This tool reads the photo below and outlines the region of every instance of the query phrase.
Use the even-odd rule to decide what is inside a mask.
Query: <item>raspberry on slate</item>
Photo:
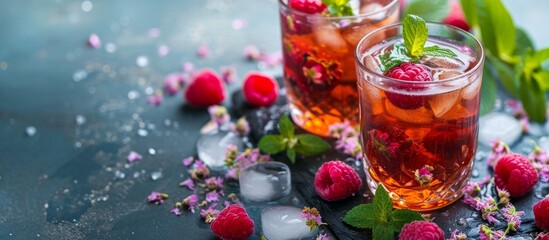
[[[527,158],[523,155],[514,153],[503,156],[498,161],[494,171],[495,176],[494,178],[496,186],[502,189],[506,189],[510,194],[511,197],[518,197],[523,195],[532,189],[538,183],[538,173]]]
[[[436,223],[425,221],[413,221],[413,222],[406,224],[402,229],[399,235],[399,240],[414,240],[418,239],[427,240],[444,240],[444,232],[440,229]]]
[[[406,62],[399,65],[388,70],[384,75],[388,77],[400,80],[412,82],[427,82],[434,81],[431,72],[423,65],[416,63]],[[426,97],[420,96],[415,96],[398,93],[391,93],[387,92],[386,95],[389,101],[396,106],[402,109],[415,109],[420,107],[424,105],[426,101]],[[419,84],[413,84],[401,83],[394,87],[402,90],[412,91],[416,91],[425,89],[426,87]]]
[[[533,206],[533,210],[535,218],[535,222],[537,226],[541,229],[545,231],[549,231],[549,195],[537,203]]]
[[[219,213],[219,214],[211,224],[210,227],[214,234],[220,238],[226,240],[243,240],[249,237],[253,233],[254,229],[254,222],[247,214],[244,208],[238,205],[233,204],[227,207]]]
[[[302,12],[311,14],[323,12],[326,8],[326,5],[320,0],[290,0],[289,5],[292,8]]]
[[[221,79],[213,70],[209,69],[205,69],[195,74],[189,84],[184,93],[184,97],[189,104],[193,106],[200,107],[205,107],[213,105],[217,105],[221,103],[225,98],[225,94],[224,85]]]
[[[271,76],[258,72],[251,72],[244,78],[243,89],[244,96],[247,102],[253,106],[258,107],[264,107],[269,106],[275,102],[279,95],[279,88],[278,84],[275,79]]]
[[[320,167],[315,176],[314,184],[318,195],[325,200],[330,201],[337,201],[348,197],[359,190],[362,185],[362,182],[359,176],[353,168],[341,161],[330,161],[325,163]]]

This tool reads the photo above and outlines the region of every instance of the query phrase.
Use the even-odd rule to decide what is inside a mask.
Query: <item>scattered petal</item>
[[[148,96],[148,100],[149,104],[154,105],[152,106],[157,106],[161,104],[163,100],[163,96],[162,92],[157,90],[155,94],[154,95]]]
[[[182,68],[184,72],[188,73],[192,73],[194,70],[194,64],[189,62],[185,62],[184,64],[183,62]]]
[[[210,53],[210,49],[206,46],[208,45],[202,45],[197,49],[197,53],[199,57],[204,58],[208,57]]]
[[[250,61],[258,61],[260,58],[262,54],[258,47],[255,45],[249,45],[245,47],[243,51],[244,58]]]
[[[230,84],[236,81],[236,69],[232,66],[226,66],[221,68],[221,77],[223,81],[227,84]]]
[[[157,192],[151,192],[151,194],[147,197],[147,201],[150,203],[155,203],[153,204],[159,205],[163,203],[165,199],[169,198],[168,197],[168,194]]]
[[[161,33],[160,29],[156,28],[152,28],[148,30],[148,33],[149,37],[153,38],[157,38],[159,37]]]
[[[208,202],[217,202],[219,200],[219,196],[218,192],[214,191],[211,191],[206,194],[205,200]]]
[[[160,45],[158,48],[158,55],[161,57],[163,57],[169,54],[170,50],[168,46],[166,45]]]
[[[186,77],[184,74],[180,73],[172,73],[167,75],[164,79],[164,90],[167,94],[172,95],[176,94],[181,88],[185,81]]]
[[[175,214],[173,215],[180,216],[182,214],[179,208],[174,208],[170,210],[170,213]]]
[[[189,156],[191,157],[184,158],[182,161],[182,164],[186,167],[187,167],[191,166],[194,162],[195,160],[193,156]]]
[[[308,230],[312,231],[320,226],[324,224],[320,215],[320,213],[317,208],[314,208],[304,207],[301,216],[304,220],[305,219],[306,224],[310,229]]]
[[[142,155],[139,154],[139,153],[132,151],[128,154],[127,159],[129,163],[131,163],[136,162],[134,161],[140,160],[142,159]]]
[[[193,191],[196,190],[194,182],[191,178],[187,178],[186,180],[182,181],[179,185],[183,187],[187,187],[188,189]]]
[[[211,223],[219,214],[221,212],[213,207],[209,207],[208,209],[202,209],[200,213],[200,214],[204,219],[206,223]]]
[[[238,30],[240,30],[246,27],[247,27],[247,22],[245,20],[241,19],[235,19],[232,21],[232,25],[233,29]]]
[[[212,122],[216,123],[218,127],[224,125],[230,121],[230,116],[227,110],[224,106],[214,105],[207,108],[210,115],[211,119]]]
[[[250,127],[248,122],[244,116],[235,121],[237,122],[235,123],[230,125],[230,130],[235,133],[241,136],[246,136],[248,135],[250,131]]]
[[[91,34],[88,39],[88,46],[90,46],[92,48],[100,48],[101,46],[101,41],[97,34],[93,33],[95,34]]]

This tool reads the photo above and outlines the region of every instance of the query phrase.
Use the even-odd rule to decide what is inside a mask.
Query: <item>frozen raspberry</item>
[[[537,226],[541,229],[545,231],[549,231],[549,196],[547,196],[533,206],[533,210],[535,218],[535,222]]]
[[[225,98],[225,92],[223,83],[221,79],[212,69],[206,69],[194,74],[193,78],[186,89],[184,93],[184,97],[189,104],[198,107],[205,107],[213,105],[217,105],[221,103]]]
[[[451,5],[451,9],[449,14],[443,21],[443,23],[451,25],[462,29],[466,31],[470,31],[470,27],[466,21],[461,7],[458,1],[452,1]]]
[[[362,182],[358,174],[348,165],[341,161],[330,161],[322,164],[315,176],[315,180],[314,182],[316,190],[319,196],[328,201],[337,201],[346,198],[359,190],[362,185]]]
[[[406,224],[402,229],[399,235],[399,240],[414,240],[418,239],[427,240],[444,240],[444,232],[440,229],[436,223],[425,221],[413,221],[413,222]]]
[[[424,66],[420,64],[414,63],[406,62],[392,68],[385,73],[385,76],[401,80],[413,82],[428,82],[433,81],[432,75],[428,69]],[[391,93],[387,92],[386,95],[389,101],[396,106],[402,109],[415,109],[420,107],[424,105],[426,101],[426,97],[420,96],[414,96],[397,93]],[[420,84],[407,84],[401,83],[394,87],[401,90],[414,91],[425,89],[425,87]]]
[[[247,102],[253,106],[258,107],[264,107],[269,106],[275,102],[279,95],[279,88],[278,84],[275,79],[271,76],[262,73],[256,72],[250,72],[244,79],[243,90],[244,96]]]
[[[290,0],[289,6],[292,8],[302,12],[313,14],[315,13],[319,13],[325,10],[326,9],[326,5],[320,0]]]
[[[494,170],[496,186],[502,189],[506,189],[510,193],[511,197],[518,197],[523,195],[532,189],[536,184],[538,180],[538,174],[536,170],[525,156],[518,154],[509,154],[500,158],[497,163]]]
[[[249,217],[244,208],[237,205],[230,205],[223,210],[219,214],[211,224],[210,227],[214,234],[220,238],[226,240],[242,240],[247,238],[253,233],[254,229],[254,221]]]

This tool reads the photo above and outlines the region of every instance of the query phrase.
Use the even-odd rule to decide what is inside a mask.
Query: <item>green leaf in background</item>
[[[402,35],[404,40],[404,45],[408,51],[408,55],[413,58],[418,58],[423,51],[423,49],[428,37],[428,30],[425,21],[421,18],[415,15],[406,15],[403,21],[403,31]]]
[[[295,149],[291,148],[289,148],[286,150],[286,154],[289,159],[293,165],[294,163],[295,165],[296,153]]]
[[[322,2],[326,5],[328,10],[330,14],[330,16],[350,16],[354,15],[353,10],[349,5],[349,0],[322,0]]]
[[[478,26],[478,17],[476,4],[475,0],[461,0],[461,5],[464,15],[466,18],[470,26],[474,28],[474,27]]]
[[[423,53],[421,54],[425,56],[440,57],[455,58],[458,56],[452,50],[445,48],[441,48],[440,46],[436,45],[432,46],[423,48]]]
[[[262,152],[269,154],[274,154],[278,153],[282,151],[286,148],[286,144],[283,137],[279,135],[264,135],[260,140],[258,144],[258,146]]]
[[[392,221],[391,220],[391,225],[392,229],[396,232],[398,232],[402,229],[404,225],[410,222],[415,220],[420,221],[425,219],[417,212],[412,211],[408,209],[398,209],[391,212],[390,216]]]
[[[516,43],[516,39],[515,26],[512,18],[510,14],[501,2],[500,0],[485,0],[488,4],[488,9],[491,20],[492,28],[495,35],[494,35],[499,57],[508,63],[513,63],[517,60],[514,60],[513,53],[515,49]],[[481,29],[484,31],[485,27]]]
[[[424,19],[425,21],[440,22],[448,15],[450,11],[450,7],[447,0],[413,0],[407,2],[407,6],[404,12],[404,16],[411,14],[416,15]]]
[[[373,228],[376,223],[375,212],[372,204],[361,204],[354,207],[344,216],[343,221],[348,224],[354,227],[359,228]]]
[[[520,84],[519,80],[513,68],[495,57],[490,57],[490,62],[495,69],[503,86],[510,94],[516,98],[520,96],[519,88]]]
[[[299,154],[305,156],[311,156],[315,155],[320,154],[326,151],[330,148],[330,144],[329,144],[321,138],[317,136],[309,134],[301,134],[296,136],[297,140],[298,140],[296,145],[295,147],[295,151]]]
[[[530,73],[537,69],[541,67],[541,64],[549,59],[549,48],[545,48],[533,53],[526,52],[525,57],[525,62],[524,71]]]
[[[533,121],[539,122],[543,122],[545,120],[546,112],[546,97],[544,92],[540,87],[536,81],[527,81],[523,79],[524,82],[521,86],[521,98],[520,98],[524,108],[528,114],[529,119]]]
[[[480,115],[483,115],[492,111],[494,107],[497,94],[497,86],[496,81],[493,75],[494,73],[490,71],[490,67],[486,66],[483,70],[483,75],[481,91],[480,108]],[[487,64],[489,63],[484,63]]]
[[[482,41],[484,48],[493,55],[498,56],[498,50],[495,38],[497,36],[493,27],[492,19],[490,9],[486,0],[477,0],[476,3],[477,3],[476,7],[477,19],[480,30],[480,37]]]
[[[547,71],[542,71],[544,70],[533,73],[533,77],[536,82],[537,80],[537,83],[543,92],[549,90],[549,72]]]
[[[294,133],[295,129],[293,124],[287,115],[283,114],[281,117],[278,125],[280,133],[283,137],[288,138],[290,139],[294,137]]]
[[[527,49],[535,49],[534,45],[529,36],[524,30],[520,28],[516,28],[516,47],[515,51],[514,51],[516,55],[522,55],[526,53]]]

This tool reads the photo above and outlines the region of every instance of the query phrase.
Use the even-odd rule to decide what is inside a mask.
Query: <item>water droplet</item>
[[[82,146],[81,142],[75,142],[74,146],[77,148],[80,148]]]
[[[138,172],[134,172],[133,174],[133,178],[138,178],[140,175],[140,173]]]
[[[28,126],[25,130],[26,135],[30,137],[34,136],[36,134],[37,130],[34,126]]]
[[[472,173],[472,177],[476,178],[477,177],[480,175],[479,171],[476,169],[474,169]]]
[[[541,199],[543,199],[545,197],[541,191],[536,190],[534,194],[536,198]]]
[[[136,60],[136,64],[140,67],[144,67],[148,66],[149,62],[149,59],[145,56],[138,56]]]
[[[49,208],[49,204],[47,203],[45,203],[44,206],[45,209]]]
[[[471,216],[474,218],[475,218],[479,216],[479,213],[477,212],[473,212]]]
[[[463,218],[460,218],[457,222],[458,225],[461,226],[465,226],[467,225],[467,221]]]
[[[76,115],[75,120],[77,125],[80,125],[78,126],[85,124],[86,122],[86,118],[81,115]]]
[[[115,44],[111,43],[107,43],[105,47],[105,49],[108,53],[112,53],[116,51],[117,47]]]
[[[148,95],[150,95],[154,93],[154,89],[152,87],[148,87],[145,89],[145,93]]]
[[[126,174],[120,171],[118,169],[115,173],[115,178],[118,179],[124,179],[126,175],[124,175]]]
[[[90,12],[93,8],[93,3],[90,1],[84,1],[81,3],[81,7],[82,11],[86,12]]]
[[[155,171],[157,172],[152,172],[151,174],[151,178],[154,182],[155,181],[163,177],[163,173],[160,171]]]
[[[153,148],[149,148],[148,151],[150,155],[155,155],[156,154],[156,150]]]
[[[128,99],[133,100],[139,97],[140,96],[139,92],[132,90],[133,91],[129,91],[127,95]]]
[[[171,120],[169,119],[165,119],[164,122],[165,127],[166,126],[170,126],[171,124]]]
[[[84,70],[80,70],[76,71],[73,75],[73,80],[76,82],[78,82],[86,78],[87,76],[87,72]]]
[[[138,135],[142,137],[146,137],[148,135],[148,131],[145,129],[138,129],[137,134],[138,132]]]

